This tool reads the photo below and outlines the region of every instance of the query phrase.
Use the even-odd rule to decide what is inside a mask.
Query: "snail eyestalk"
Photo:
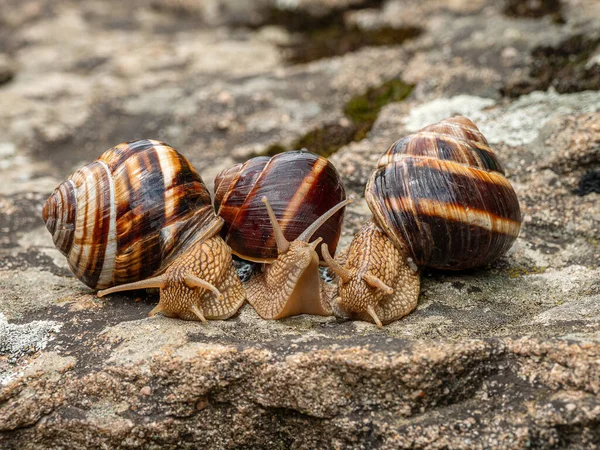
[[[195,288],[199,287],[208,290],[212,291],[219,300],[223,300],[224,298],[223,294],[212,284],[200,278],[193,275],[188,274],[185,278],[185,284],[190,288]]]
[[[378,278],[370,273],[366,273],[363,277],[366,283],[370,285],[371,287],[379,289],[383,291],[387,294],[393,294],[394,290]]]
[[[333,258],[330,254],[328,250],[328,244],[322,244],[321,248],[321,252],[324,259],[327,264],[332,271],[338,275],[343,283],[349,282],[352,276],[349,270],[344,267]]]
[[[164,306],[159,303],[156,307],[152,309],[150,313],[149,312],[148,317],[152,317],[158,313],[164,311],[163,307]]]
[[[290,243],[285,237],[281,229],[273,210],[270,205],[266,196],[263,196],[261,200],[265,205],[270,219],[276,241],[278,252],[279,254],[286,253],[289,249]]]
[[[320,237],[314,241],[308,244],[313,251],[316,250],[317,246],[322,242],[323,238],[321,237]]]
[[[378,317],[372,305],[368,305],[366,310],[372,318],[378,327],[381,328],[384,326]]]
[[[164,275],[161,275],[156,277],[143,280],[136,282],[125,284],[102,290],[97,293],[98,297],[103,297],[110,294],[118,292],[134,290],[150,288],[163,288],[166,278]]]
[[[314,233],[328,220],[338,211],[350,203],[354,201],[354,197],[350,197],[345,200],[341,202],[334,206],[322,215],[314,222],[300,234],[296,240],[299,241],[308,242]]]
[[[207,323],[207,319],[205,318],[203,314],[200,310],[197,305],[192,305],[191,309],[194,314],[198,317],[203,324],[205,324]]]

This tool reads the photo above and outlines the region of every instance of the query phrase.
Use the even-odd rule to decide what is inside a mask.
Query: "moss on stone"
[[[344,113],[350,121],[350,125],[342,125],[338,123],[331,123],[311,130],[288,146],[278,143],[271,145],[261,152],[257,153],[253,156],[270,156],[290,150],[304,149],[324,157],[329,157],[342,147],[351,142],[356,142],[364,139],[376,120],[382,107],[390,103],[402,101],[409,96],[415,86],[405,83],[399,79],[391,79],[378,86],[370,88],[363,94],[355,96],[347,102],[344,108]]]
[[[399,79],[393,79],[383,83],[379,86],[370,88],[363,94],[354,97],[345,105],[344,112],[347,117],[355,123],[369,123],[372,125],[377,118],[382,107],[390,103],[402,101],[410,95],[414,86],[406,83]]]
[[[592,38],[581,34],[577,34],[566,38],[556,46],[538,46],[531,51],[531,62],[529,68],[529,78],[508,84],[501,89],[501,93],[509,97],[518,97],[537,90],[544,91],[552,87],[559,93],[569,93],[600,89],[600,67],[597,63],[588,67],[588,62],[600,43],[600,38],[596,37]]]
[[[547,267],[541,266],[534,266],[532,267],[510,267],[508,270],[508,274],[509,278],[518,278],[522,276],[532,275],[537,274],[541,274],[545,272]]]
[[[359,2],[349,2],[343,5],[330,7],[328,12],[324,14],[318,14],[307,9],[297,8],[291,9],[272,7],[269,11],[266,19],[262,25],[271,24],[284,27],[295,35],[294,42],[281,46],[287,61],[294,64],[308,62],[327,57],[338,56],[368,46],[401,45],[404,41],[420,36],[422,28],[412,26],[396,27],[385,26],[372,29],[364,29],[354,25],[349,25],[345,19],[346,13],[355,10],[369,8],[382,8],[383,0],[363,0]]]
[[[282,153],[288,150],[286,147],[280,144],[272,144],[263,151],[259,153],[258,153],[254,156],[274,156],[277,154]]]
[[[401,45],[404,41],[417,37],[421,32],[420,28],[410,26],[398,28],[386,27],[370,30],[364,30],[357,27],[346,28],[343,24],[336,23],[325,28],[317,29],[303,34],[297,42],[283,46],[286,59],[290,62],[295,64],[309,62],[327,57],[338,56],[355,51],[366,46]]]

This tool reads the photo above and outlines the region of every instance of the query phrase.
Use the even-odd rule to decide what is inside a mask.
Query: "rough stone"
[[[0,86],[11,81],[14,77],[16,73],[16,68],[14,62],[6,55],[0,53]]]
[[[562,49],[571,38],[593,43],[600,32],[600,5],[596,0],[560,1],[560,20],[543,9],[554,2],[526,2],[524,11],[516,2],[392,0],[380,3],[348,0],[259,2],[162,0],[65,2],[34,0],[6,0],[0,7],[0,52],[15,72],[11,80],[0,85],[0,323],[0,448],[247,448],[594,448],[600,440],[600,194],[594,187],[600,167],[600,91],[594,90],[564,94],[555,89],[508,93],[506,86],[529,86],[537,48]],[[54,247],[40,217],[44,198],[72,171],[121,141],[143,138],[163,139],[187,155],[210,186],[218,171],[276,144],[289,145],[312,130],[349,121],[344,112],[347,101],[395,78],[416,85],[407,100],[384,105],[368,135],[339,149],[331,158],[356,201],[348,209],[340,247],[372,215],[361,194],[380,154],[399,138],[452,114],[464,114],[474,120],[496,150],[519,197],[524,217],[522,233],[508,253],[490,266],[461,273],[424,270],[420,301],[414,313],[383,328],[333,317],[298,316],[279,321],[263,321],[248,304],[229,320],[202,324],[146,315],[158,300],[154,292],[100,298],[71,276],[64,258]],[[309,37],[287,22],[273,23],[273,8],[298,15],[309,29],[319,30],[334,12],[359,31],[418,26],[422,34],[399,45],[368,48],[303,64],[289,64],[279,47]],[[575,73],[594,74],[599,51],[586,48]],[[250,277],[254,267],[238,263],[240,274]],[[519,11],[507,15],[508,5]]]
[[[46,321],[36,321],[21,325],[9,324],[4,314],[0,314],[0,355],[7,355],[9,363],[14,363],[26,354],[32,354],[44,349],[46,347],[50,333],[59,331],[60,327],[56,322]]]

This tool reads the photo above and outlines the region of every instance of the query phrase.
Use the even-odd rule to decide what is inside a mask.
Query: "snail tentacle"
[[[277,246],[278,253],[280,254],[285,253],[289,250],[290,242],[286,239],[284,235],[268,200],[266,196],[261,197],[261,202],[265,205],[271,224],[274,234]]]
[[[289,248],[285,253],[281,253],[274,263],[266,266],[263,273],[258,274],[247,283],[248,300],[261,317],[268,319],[277,319],[293,315],[304,314],[331,315],[332,311],[328,298],[324,294],[323,283],[318,272],[319,260],[316,249],[323,239],[319,237],[313,242],[307,242],[321,225],[353,199],[348,199],[340,202],[322,215],[311,225],[308,233],[304,231],[297,239],[290,243]],[[263,202],[268,209],[269,205],[265,198]]]
[[[162,275],[148,279],[122,285],[98,291],[98,297],[103,297],[107,295],[119,292],[129,291],[134,290],[152,288],[163,288],[167,278],[163,275]]]
[[[219,300],[223,300],[224,297],[220,290],[212,284],[198,277],[191,274],[185,275],[185,284],[190,288],[197,288],[199,287],[208,290],[212,291]]]
[[[192,312],[197,316],[202,323],[206,324],[207,322],[207,320],[203,314],[200,310],[197,305],[192,305],[191,308]]]
[[[43,207],[42,216],[56,246],[65,256],[74,275],[89,287],[99,290],[98,297],[118,292],[149,288],[160,288],[160,304],[150,312],[150,316],[160,312],[167,316],[195,320],[230,317],[237,311],[246,298],[239,278],[230,276],[234,271],[230,250],[218,234],[225,221],[214,213],[210,194],[200,175],[185,157],[173,148],[159,141],[144,139],[120,144],[103,153],[98,159],[78,169],[52,193]],[[190,289],[188,285],[210,290],[211,294]],[[195,305],[202,314],[198,315],[190,308]]]
[[[335,274],[339,276],[342,283],[346,283],[351,279],[352,275],[349,270],[347,270],[344,266],[339,263],[330,255],[327,244],[322,244],[321,248],[323,257],[328,266]]]
[[[340,276],[338,305],[344,315],[374,321],[378,326],[401,318],[416,308],[420,285],[420,266],[448,270],[462,270],[487,264],[503,255],[513,244],[519,233],[522,217],[517,196],[509,181],[505,177],[504,168],[475,124],[465,117],[456,116],[428,126],[395,142],[380,159],[365,188],[365,198],[374,218],[357,232],[348,250],[348,256],[342,268],[330,264],[331,269]]]

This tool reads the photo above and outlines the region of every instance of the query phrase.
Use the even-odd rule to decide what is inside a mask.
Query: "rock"
[[[0,53],[0,86],[11,81],[14,77],[16,73],[16,68],[14,62],[9,59],[6,55]]]
[[[544,152],[539,155],[540,161],[540,166],[550,168],[553,172],[563,175],[581,169],[591,168],[600,164],[600,123],[598,119],[598,114],[591,113],[582,115],[562,116],[561,120],[554,120],[547,122],[545,134],[550,134],[543,143],[554,151],[550,153]]]
[[[560,2],[564,25],[532,10],[539,3],[526,1],[526,11],[508,16],[505,9],[516,2],[464,1],[313,2],[157,1],[124,2],[95,0],[78,5],[10,0],[0,8],[0,49],[19,73],[0,87],[0,358],[0,447],[5,448],[107,447],[414,448],[594,448],[600,439],[600,244],[599,157],[600,91],[594,88],[597,64],[598,1]],[[380,330],[371,324],[328,317],[301,316],[264,322],[248,304],[229,320],[200,323],[146,316],[158,300],[155,292],[99,298],[71,275],[64,257],[55,249],[40,217],[43,201],[70,172],[125,139],[152,138],[167,141],[190,159],[210,186],[219,170],[277,146],[287,146],[318,130],[353,127],[356,99],[369,97],[375,121],[330,157],[356,200],[347,210],[340,249],[371,215],[362,193],[380,154],[399,138],[453,114],[465,114],[477,124],[499,156],[518,195],[525,221],[520,235],[507,254],[485,268],[459,273],[424,270],[417,310]],[[273,6],[323,33],[333,14],[350,28],[372,31],[416,26],[422,33],[400,44],[368,47],[304,64],[290,64],[280,47],[296,41],[297,31],[290,22],[273,23]],[[407,99],[381,94],[386,86],[401,86],[414,85]],[[247,278],[260,268],[236,261],[240,275]],[[558,66],[571,59],[575,63],[566,73]]]
[[[181,15],[190,15],[199,19],[204,23],[211,26],[221,26],[225,25],[234,26],[244,25],[251,26],[259,26],[271,22],[275,19],[280,18],[280,12],[290,12],[318,20],[326,16],[341,12],[350,8],[357,8],[369,2],[364,0],[262,0],[249,2],[242,0],[211,0],[207,1],[181,0],[153,0],[152,5],[160,11],[165,11]]]
[[[357,8],[368,3],[368,1],[362,0],[276,0],[274,3],[277,8],[282,10],[301,11],[315,17],[322,17],[326,15],[351,8]]]
[[[0,355],[4,355],[8,357],[8,362],[13,363],[17,361],[26,354],[32,354],[45,348],[48,342],[50,332],[59,332],[60,326],[58,323],[50,321],[37,321],[21,325],[9,324],[4,314],[0,314]]]
[[[210,0],[206,1],[182,0],[155,0],[152,4],[156,9],[180,15],[186,15],[199,18],[202,22],[211,26],[234,25],[259,25],[267,19],[269,10],[272,6],[272,0],[262,0],[249,2],[237,0]]]
[[[512,0],[506,0],[504,3],[504,13],[509,16],[518,17],[542,17],[548,15],[552,15],[554,20],[561,20],[560,12],[561,10],[561,0],[528,0],[524,1]]]

